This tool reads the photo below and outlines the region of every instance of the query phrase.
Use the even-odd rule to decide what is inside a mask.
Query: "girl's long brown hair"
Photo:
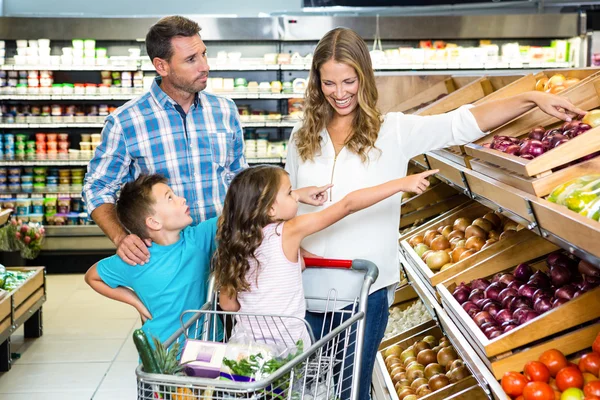
[[[382,122],[382,117],[377,107],[378,94],[370,56],[367,46],[361,37],[349,28],[335,28],[327,33],[318,43],[314,53],[305,96],[304,117],[303,125],[295,134],[295,142],[302,161],[313,160],[315,155],[321,150],[320,133],[332,119],[334,111],[331,105],[326,100],[321,88],[320,68],[330,60],[345,64],[355,69],[358,77],[359,89],[357,96],[358,104],[352,124],[352,131],[345,144],[348,149],[360,156],[362,161],[366,162],[368,158],[368,153],[375,145]]]
[[[244,170],[236,175],[229,188],[225,199],[223,212],[218,221],[217,237],[218,247],[213,258],[214,273],[217,287],[227,291],[230,296],[234,296],[236,292],[248,291],[250,287],[246,277],[250,267],[249,260],[253,259],[258,262],[255,253],[263,239],[262,229],[268,224],[273,222],[269,215],[269,211],[274,203],[281,184],[281,176],[286,173],[282,168],[275,166],[261,165]]]

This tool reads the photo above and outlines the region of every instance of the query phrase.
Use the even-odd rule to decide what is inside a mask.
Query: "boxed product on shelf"
[[[443,306],[467,334],[466,338],[498,378],[505,372],[506,365],[522,361],[529,351],[551,346],[553,342],[564,343],[562,336],[567,329],[576,328],[568,333],[566,337],[577,341],[570,343],[571,348],[582,345],[578,341],[578,334],[573,335],[581,325],[600,317],[600,309],[588,305],[600,303],[600,290],[594,280],[582,274],[578,269],[579,260],[557,251],[557,247],[538,237],[537,242],[522,246],[516,251],[504,251],[489,259],[482,262],[444,282],[437,287]]]

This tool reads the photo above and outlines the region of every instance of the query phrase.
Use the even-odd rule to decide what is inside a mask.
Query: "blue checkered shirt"
[[[106,203],[114,204],[122,184],[135,179],[141,174],[158,173],[169,179],[169,185],[176,194],[186,198],[194,224],[216,216],[222,212],[226,192],[234,174],[247,167],[243,152],[243,132],[235,103],[229,99],[200,91],[186,116],[181,107],[160,88],[160,77],[156,77],[149,92],[123,105],[107,117],[102,133],[102,141],[88,166],[83,192],[89,215],[97,207]]]

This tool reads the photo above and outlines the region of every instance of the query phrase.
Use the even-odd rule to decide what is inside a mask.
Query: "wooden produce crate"
[[[428,226],[434,224],[438,221],[445,219],[448,215],[453,213],[458,210],[473,204],[473,201],[469,200],[468,198],[464,197],[464,201],[460,204],[453,208],[449,210],[444,212],[438,216],[427,221],[422,224],[411,229],[405,229],[400,233],[399,238],[399,246],[401,241],[405,240],[412,236],[416,233],[420,231],[423,227]]]
[[[472,103],[485,97],[495,91],[488,77],[480,77],[461,88],[444,97],[428,106],[417,111],[413,114],[424,116],[442,114],[456,109],[463,105]]]
[[[540,239],[536,235],[525,229],[521,229],[517,234],[500,241],[487,248],[480,251],[456,263],[449,268],[443,271],[432,271],[422,259],[417,254],[410,245],[407,240],[402,241],[401,244],[406,260],[421,277],[425,283],[429,292],[439,299],[436,293],[436,285],[445,281],[479,263],[495,256],[495,255],[508,249],[511,251],[520,251],[521,248],[525,248],[536,239]],[[438,221],[435,225],[427,226],[414,233],[413,236],[424,232],[429,229],[436,229],[441,226],[448,225],[452,225],[457,218],[466,217],[472,220],[480,217],[492,211],[478,203],[476,203],[469,207],[458,211],[448,216],[443,221]]]
[[[473,376],[469,376],[462,380],[451,384],[435,392],[420,398],[426,400],[444,400],[452,397],[459,393],[471,388],[478,387],[478,382]],[[423,339],[425,336],[432,335],[438,340],[444,335],[438,326],[434,326],[392,344],[399,346],[404,350],[415,343]],[[375,368],[380,370],[389,393],[392,400],[397,400],[399,399],[392,380],[386,367],[384,360],[383,353],[388,347],[380,350],[376,359],[376,363]]]
[[[397,104],[391,109],[389,111],[411,114],[419,110],[419,107],[427,103],[432,103],[439,98],[443,98],[452,93],[460,89],[460,85],[451,77],[447,77],[442,81],[437,83],[407,99],[404,101]],[[472,77],[472,82],[478,79],[477,77]]]
[[[483,145],[492,142],[494,135],[502,135],[514,137],[522,137],[527,135],[531,128],[540,125],[549,129],[562,124],[563,122],[543,112],[537,107],[507,124],[493,131],[485,137],[464,147],[468,154],[478,159],[502,168],[493,177],[508,184],[515,181],[509,177],[515,174],[528,178],[532,185],[526,184],[522,187],[530,193],[537,194],[533,184],[533,180],[550,176],[555,168],[559,167],[592,153],[600,150],[600,127],[595,128],[532,160],[528,160],[520,157],[503,153],[499,151],[483,147]],[[585,110],[590,110],[600,106],[600,77],[596,76],[585,83],[561,92],[560,96],[567,97],[577,106]],[[563,177],[576,175],[576,172],[566,171],[574,167],[568,167],[560,171]],[[482,169],[478,172],[484,173],[490,169]],[[525,178],[524,183],[529,180]],[[474,170],[477,165],[473,165]]]
[[[400,229],[413,225],[419,221],[431,218],[451,209],[463,203],[467,199],[463,196],[458,194],[456,190],[449,186],[443,183],[439,183],[426,191],[414,197],[405,200],[401,205],[401,210]]]
[[[432,115],[445,113],[454,110],[463,105],[468,104],[479,104],[489,98],[502,98],[510,96],[517,92],[514,88],[507,91],[502,89],[508,89],[512,87],[523,79],[522,75],[510,76],[484,77],[462,88],[446,98],[441,99],[427,108],[422,109],[415,113],[418,115]],[[432,151],[462,166],[470,167],[469,162],[470,156],[466,155],[463,146],[450,146],[448,148]]]
[[[405,331],[393,336],[383,340],[379,346],[379,349],[384,349],[400,341],[410,337],[422,331],[435,326],[436,325],[435,321],[432,317],[431,319],[421,324],[419,324]],[[404,301],[400,303],[395,303],[392,308],[398,307],[402,310],[404,310],[416,303],[421,301],[410,285],[407,285],[406,288],[411,290],[414,294],[416,298]]]
[[[532,202],[532,207],[537,219],[538,224],[546,231],[561,239],[575,249],[579,249],[592,255],[600,260],[600,223],[570,210],[566,207],[556,204],[540,198],[535,198]]]
[[[489,361],[490,368],[496,378],[500,380],[505,372],[512,371],[522,372],[526,362],[537,360],[542,353],[551,349],[557,349],[567,356],[588,348],[600,332],[600,320],[596,322],[571,330],[566,333],[554,335],[551,337],[535,343],[520,350],[511,351],[496,357],[492,357]]]
[[[25,324],[24,336],[27,338],[36,338],[42,336],[41,308],[46,299],[45,275],[44,267],[7,267],[6,271],[34,271],[36,272],[0,301],[0,372],[8,371],[11,367],[10,337],[18,327]]]
[[[533,270],[540,270],[547,271],[545,257],[539,261],[535,261],[558,248],[549,242],[538,242],[529,246],[523,247],[517,252],[506,250],[498,255],[470,268],[437,286],[438,291],[442,299],[442,306],[454,320],[463,332],[467,333],[467,339],[497,377],[501,375],[507,365],[513,365],[530,356],[526,352],[534,349],[539,350],[540,341],[546,341],[549,336],[594,320],[600,317],[600,307],[590,307],[591,304],[600,304],[600,288],[595,289],[573,299],[560,307],[553,309],[534,319],[492,340],[489,340],[451,294],[460,282],[470,282],[474,279],[490,277],[497,273],[504,272],[512,272],[519,263],[528,261]],[[522,354],[517,358],[511,358],[518,354]],[[503,363],[497,364],[502,359]]]

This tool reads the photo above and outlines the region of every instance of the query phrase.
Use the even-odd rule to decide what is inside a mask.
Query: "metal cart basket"
[[[245,331],[251,330],[252,342],[268,345],[284,345],[289,349],[295,349],[297,344],[287,328],[292,324],[305,324],[313,344],[308,343],[280,359],[284,364],[268,375],[244,382],[221,379],[213,379],[188,376],[153,374],[145,373],[141,365],[136,368],[137,384],[137,398],[141,400],[166,399],[176,400],[267,399],[295,399],[318,400],[357,399],[358,395],[364,327],[368,296],[371,285],[377,279],[378,269],[372,262],[364,260],[336,260],[312,258],[305,259],[306,267],[339,268],[364,272],[364,280],[360,292],[355,299],[338,299],[335,291],[331,290],[326,298],[312,298],[307,296],[307,300],[316,300],[326,305],[325,311],[327,315],[321,328],[321,332],[313,332],[307,321],[298,317],[218,311],[216,307],[216,295],[213,282],[209,285],[210,300],[199,310],[187,311],[181,315],[182,327],[163,344],[168,347],[179,341],[182,345],[187,338],[226,343],[230,337],[229,332],[235,329],[236,321],[244,321]],[[339,310],[336,302],[352,303]],[[254,361],[259,363],[267,360],[259,359]]]

